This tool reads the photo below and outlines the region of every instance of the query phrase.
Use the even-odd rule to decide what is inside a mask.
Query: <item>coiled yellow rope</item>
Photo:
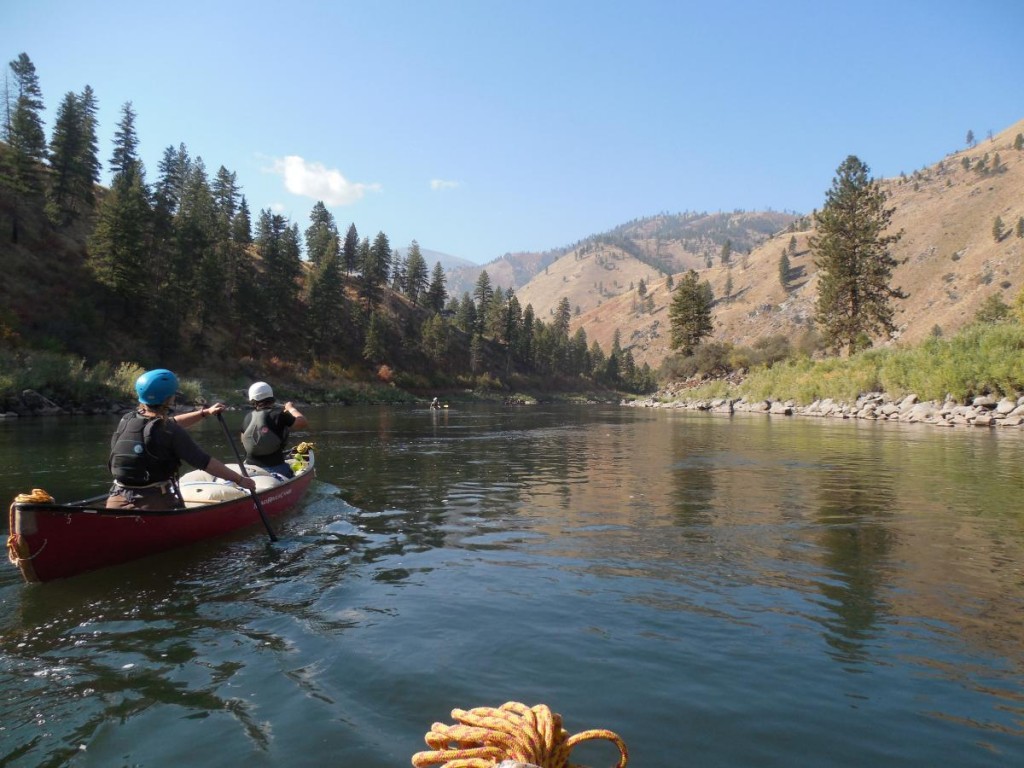
[[[627,768],[628,751],[622,739],[612,731],[601,729],[588,730],[571,736],[562,727],[562,718],[544,705],[529,706],[516,702],[507,702],[499,708],[479,707],[468,711],[453,709],[451,715],[459,724],[434,723],[424,738],[431,751],[417,752],[412,758],[412,765],[418,768],[437,766],[444,768],[492,768],[504,760],[513,760],[546,768],[577,768],[568,762],[572,749],[584,740],[610,740],[619,750],[620,758],[615,768]]]
[[[35,488],[30,494],[20,494],[16,496],[9,509],[9,535],[7,541],[8,560],[15,565],[19,565],[21,561],[31,559],[31,555],[27,548],[27,544],[15,533],[15,505],[19,503],[49,503],[55,500],[46,490]]]

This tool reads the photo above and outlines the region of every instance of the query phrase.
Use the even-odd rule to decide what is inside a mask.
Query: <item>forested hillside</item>
[[[213,171],[183,143],[166,148],[154,174],[141,162],[133,104],[122,105],[107,165],[112,179],[109,189],[98,186],[103,153],[96,141],[96,98],[90,88],[65,96],[48,139],[42,124],[42,92],[31,60],[24,54],[9,65],[15,86],[9,92],[0,158],[0,254],[4,267],[0,344],[11,355],[38,348],[81,356],[87,363],[127,361],[182,370],[260,373],[268,368],[313,380],[351,377],[388,381],[409,389],[607,386],[628,389],[651,389],[654,379],[621,350],[599,350],[582,335],[569,338],[567,316],[544,321],[520,304],[512,290],[496,290],[482,274],[471,296],[450,296],[441,264],[429,268],[416,242],[399,254],[384,232],[360,233],[355,222],[341,228],[322,202],[315,204],[303,226],[268,209],[251,212],[238,176],[223,165]]]

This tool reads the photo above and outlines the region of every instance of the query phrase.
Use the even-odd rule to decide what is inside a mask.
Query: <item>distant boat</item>
[[[105,507],[107,495],[63,504],[53,501],[14,501],[11,506],[10,533],[7,546],[9,558],[21,571],[26,581],[43,582],[69,577],[192,544],[246,527],[260,525],[261,519],[253,496],[237,486],[203,480],[186,482],[189,472],[180,483],[187,507],[168,511],[109,509]],[[255,477],[260,504],[268,517],[278,516],[292,509],[300,502],[315,476],[314,455],[310,449],[305,464],[294,477],[271,485],[267,478]]]

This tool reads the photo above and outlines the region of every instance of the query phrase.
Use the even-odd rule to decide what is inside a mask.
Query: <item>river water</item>
[[[25,585],[12,565],[0,577],[0,766],[350,766],[372,768],[409,765],[433,721],[452,723],[451,711],[515,701],[550,706],[569,732],[611,728],[630,746],[630,766],[1024,766],[1024,435],[1011,430],[943,430],[935,427],[583,406],[457,407],[447,409],[309,408],[319,476],[301,510],[276,523],[281,541],[271,545],[260,526],[221,540],[57,583]],[[67,500],[102,492],[111,417],[0,422],[0,488],[6,501],[37,486]],[[614,765],[617,750],[602,742],[577,747],[572,760],[595,768]],[[232,454],[215,421],[198,427],[198,441],[226,460]]]

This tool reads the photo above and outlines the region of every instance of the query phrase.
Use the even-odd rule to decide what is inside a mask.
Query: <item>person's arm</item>
[[[294,418],[292,428],[301,430],[308,426],[308,422],[305,416],[296,408],[292,402],[286,402],[284,405],[284,410]]]
[[[225,410],[226,406],[219,401],[211,406],[205,407],[195,411],[176,415],[171,418],[179,425],[185,428],[190,428],[208,416],[215,415]]]
[[[250,477],[245,477],[231,469],[218,459],[211,456],[209,461],[205,469],[206,472],[220,478],[234,483],[250,491],[255,491],[256,485],[254,480]]]

